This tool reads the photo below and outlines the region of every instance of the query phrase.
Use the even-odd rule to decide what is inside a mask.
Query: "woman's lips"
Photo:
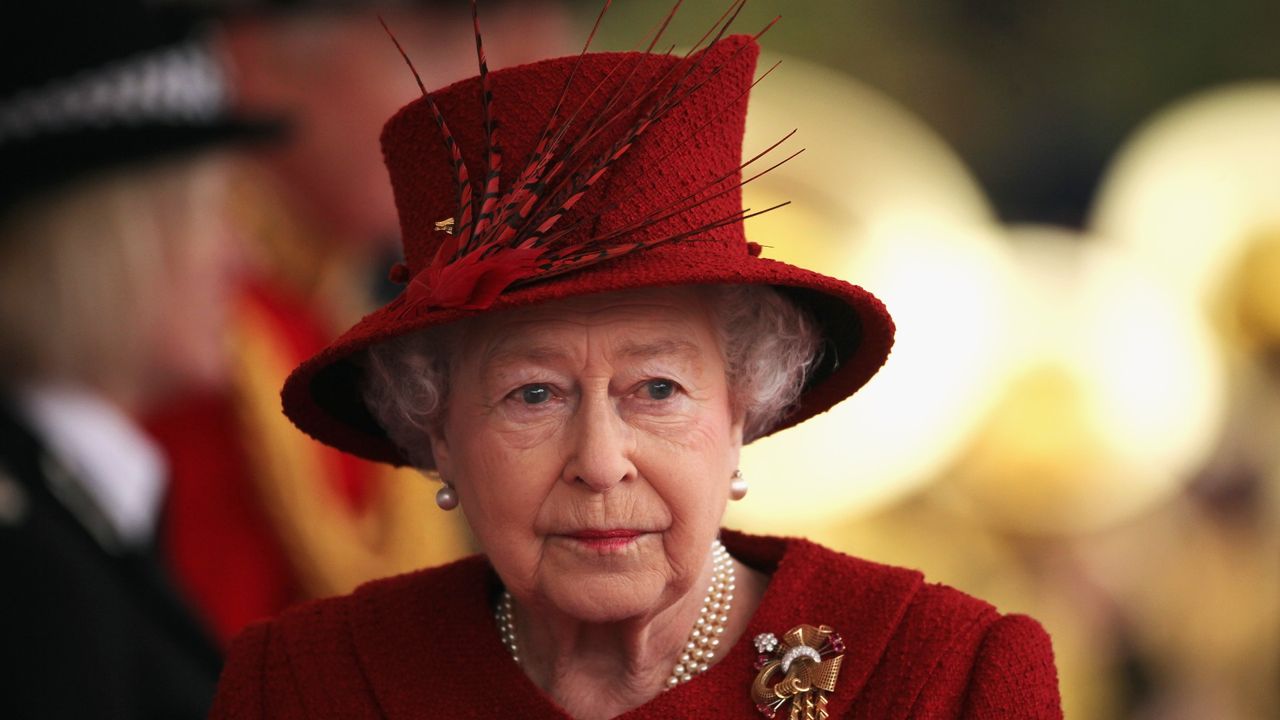
[[[631,543],[638,537],[643,534],[643,531],[631,529],[607,529],[605,530],[581,530],[568,533],[565,536],[591,549],[601,551],[609,551],[622,549]]]
[[[570,534],[572,537],[584,539],[631,538],[640,535],[643,531],[630,529],[611,529],[607,530],[583,530],[574,532]]]

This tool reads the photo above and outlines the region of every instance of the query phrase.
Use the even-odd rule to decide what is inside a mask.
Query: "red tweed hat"
[[[742,208],[742,138],[758,48],[752,36],[724,36],[725,21],[689,54],[585,53],[488,73],[477,31],[481,75],[428,94],[401,109],[383,128],[382,143],[400,217],[406,261],[391,273],[408,286],[396,299],[368,316],[291,374],[283,389],[284,412],[300,428],[320,441],[359,456],[400,465],[407,462],[364,406],[360,391],[363,351],[377,342],[485,313],[576,296],[647,287],[699,284],[768,284],[811,312],[825,337],[824,353],[794,409],[768,432],[776,432],[824,411],[862,387],[887,359],[895,329],[882,304],[865,290],[837,279],[760,256],[760,246],[746,240],[742,220],[750,213]]]

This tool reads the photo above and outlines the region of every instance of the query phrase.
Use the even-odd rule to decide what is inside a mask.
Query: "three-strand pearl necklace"
[[[707,670],[720,646],[729,618],[736,585],[733,559],[718,539],[712,542],[712,580],[698,617],[689,635],[683,651],[665,684],[668,689],[690,680],[696,675]],[[495,614],[502,641],[516,662],[520,662],[516,637],[512,597],[504,589]]]

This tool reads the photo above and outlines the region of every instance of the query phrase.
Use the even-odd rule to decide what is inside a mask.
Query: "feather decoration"
[[[416,68],[401,45],[384,20],[379,16],[379,21],[413,74],[421,93],[442,133],[444,144],[450,155],[450,160],[455,176],[458,210],[454,217],[454,231],[449,234],[452,239],[465,232],[470,224],[472,208],[472,190],[467,169],[459,148],[445,120],[433,98],[427,90]],[[432,266],[442,257],[451,258],[455,252],[456,240],[441,243]]]
[[[679,63],[671,65],[665,73],[623,111],[613,116],[607,115],[613,101],[595,118],[608,117],[609,121],[597,127],[593,124],[578,142],[576,146],[585,146],[617,118],[627,115],[646,102],[665,85],[669,85],[666,92],[588,171],[573,173],[570,178],[575,183],[549,204],[550,215],[542,220],[525,244],[540,245],[542,236],[572,208],[616,160],[624,154],[646,129],[717,74],[723,65],[714,69],[708,76],[691,88],[684,87],[684,82],[698,71],[707,57],[703,52],[690,62],[683,75],[669,84],[668,77],[680,67]],[[714,27],[703,36],[684,56],[685,61],[699,51],[713,31],[718,30],[708,46],[722,38],[748,0],[735,0]],[[745,48],[740,48],[726,63],[731,62]]]
[[[486,172],[478,203],[462,155],[445,120],[399,42],[391,38],[413,73],[449,154],[458,193],[452,231],[437,223],[438,246],[430,261],[413,277],[400,297],[400,316],[428,307],[486,309],[507,289],[562,274],[661,243],[678,241],[782,207],[784,203],[756,212],[744,208],[712,219],[694,228],[645,241],[627,240],[627,236],[705,204],[752,181],[794,158],[798,152],[745,180],[730,180],[791,137],[794,131],[739,166],[705,182],[685,196],[621,227],[586,240],[573,240],[586,217],[564,227],[561,221],[650,128],[735,61],[746,45],[716,66],[705,67],[711,46],[722,39],[748,0],[733,0],[715,24],[685,54],[627,100],[646,55],[624,56],[589,91],[578,107],[562,119],[565,101],[611,1],[606,0],[524,167],[505,193],[501,187],[502,147],[498,141],[498,124],[492,113],[493,94],[482,41],[476,1],[471,0],[484,126]],[[615,89],[581,129],[577,119],[595,96],[615,81]],[[678,0],[650,37],[647,53],[657,45],[683,1]],[[601,151],[595,146],[607,130],[618,137]],[[611,129],[628,117],[635,119],[619,133]],[[609,210],[627,201],[628,192],[606,206]],[[776,17],[760,34],[778,22]]]
[[[487,171],[479,217],[470,232],[470,236],[461,238],[465,253],[473,249],[475,239],[483,237],[494,215],[494,208],[499,198],[499,190],[502,152],[496,136],[497,128],[492,113],[492,89],[479,24],[477,0],[471,0],[473,23],[482,94],[482,102],[486,143]]]
[[[792,137],[797,131],[793,129],[790,133],[742,164],[703,185],[702,189],[685,197],[679,202],[666,208],[666,212],[656,211],[632,224],[592,239],[591,243],[603,243],[702,205],[735,189],[744,186],[768,173],[802,153],[804,149],[795,152],[764,171],[709,196],[700,197],[707,189],[712,188],[760,159]],[[625,194],[600,210],[603,214],[628,201],[640,189],[634,189],[629,193]],[[585,218],[560,231],[568,234],[589,219]],[[705,226],[689,234],[705,231],[712,228]],[[746,209],[741,212],[746,213],[750,209]],[[720,222],[716,220],[709,225]]]

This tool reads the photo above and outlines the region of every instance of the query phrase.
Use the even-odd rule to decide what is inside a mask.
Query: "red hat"
[[[404,465],[407,461],[366,409],[360,389],[362,351],[378,342],[485,313],[564,298],[636,288],[698,284],[768,284],[808,310],[824,335],[824,351],[795,408],[766,435],[825,411],[860,388],[885,363],[895,330],[883,304],[865,290],[837,279],[760,256],[760,246],[746,240],[742,220],[751,213],[741,207],[742,138],[758,48],[752,36],[715,37],[705,48],[682,56],[644,52],[585,53],[488,73],[477,33],[481,75],[428,94],[401,109],[383,128],[382,143],[400,217],[406,263],[393,269],[393,277],[409,284],[395,300],[369,315],[289,376],[283,390],[284,413],[303,431],[332,446],[369,459]]]

